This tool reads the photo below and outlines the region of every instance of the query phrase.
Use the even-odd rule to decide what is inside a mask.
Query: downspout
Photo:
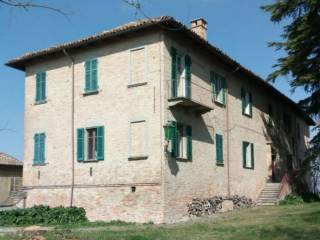
[[[231,196],[230,178],[230,133],[229,135],[230,130],[229,115],[229,98],[226,102],[226,120],[227,138],[227,188],[228,198],[232,197]],[[228,74],[227,74],[226,78],[238,71],[240,69],[239,66],[237,68]],[[227,99],[228,97],[229,95],[229,91],[227,87]]]
[[[65,50],[67,49],[63,49],[63,52],[65,56],[71,60],[71,70],[72,74],[71,81],[72,88],[71,93],[71,156],[72,154],[71,161],[72,159],[71,168],[71,179],[70,198],[70,204],[71,208],[73,205],[74,185],[74,169],[75,163],[74,165],[75,160],[74,147],[74,74],[74,66],[75,62],[73,57]]]

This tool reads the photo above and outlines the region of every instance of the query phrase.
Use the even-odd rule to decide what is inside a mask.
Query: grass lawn
[[[221,239],[226,240],[231,239],[242,240],[256,240],[273,239],[271,240],[286,239],[290,240],[299,239],[320,239],[320,202],[300,205],[264,207],[242,210],[221,215],[218,217],[206,217],[197,219],[193,221],[171,225],[134,224],[114,223],[105,223],[78,225],[70,226],[59,228],[55,231],[44,234],[46,240],[64,239],[81,240],[101,240],[106,239],[111,240],[115,239],[128,240],[190,240],[208,240]],[[11,240],[20,239],[22,238],[9,236],[11,237],[0,237],[0,240]]]

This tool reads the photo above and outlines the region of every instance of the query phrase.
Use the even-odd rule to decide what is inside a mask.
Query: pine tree
[[[269,46],[274,47],[278,50],[284,50],[285,56],[278,59],[274,67],[277,69],[267,77],[269,81],[275,81],[278,77],[283,76],[288,77],[290,85],[293,91],[298,87],[303,87],[308,96],[300,101],[299,103],[306,112],[317,121],[320,119],[320,0],[276,0],[273,4],[262,6],[263,10],[271,14],[270,20],[275,23],[284,22],[290,22],[283,27],[283,32],[281,36],[283,40],[282,42],[271,42]],[[320,130],[311,141],[311,146],[307,153],[306,159],[304,164],[305,170],[312,171],[311,167],[316,164],[320,154]],[[306,173],[306,171],[301,172]]]

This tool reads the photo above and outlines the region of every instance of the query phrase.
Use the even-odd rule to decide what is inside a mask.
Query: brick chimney
[[[207,40],[207,22],[206,20],[202,18],[198,18],[191,21],[191,30],[201,37],[205,40]]]

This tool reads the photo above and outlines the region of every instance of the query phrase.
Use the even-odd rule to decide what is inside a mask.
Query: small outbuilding
[[[14,192],[18,192],[21,188],[22,184],[22,178],[23,162],[18,160],[12,156],[8,154],[0,152],[0,204],[5,203],[9,200],[10,196],[10,193]]]

